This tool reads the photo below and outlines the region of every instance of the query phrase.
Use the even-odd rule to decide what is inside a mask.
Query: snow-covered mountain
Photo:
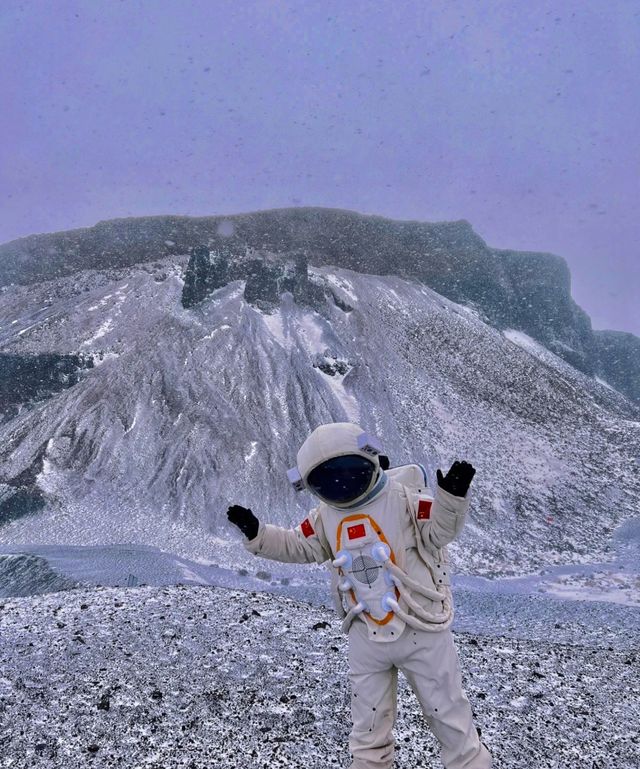
[[[0,286],[27,285],[89,269],[111,269],[189,253],[199,246],[228,251],[235,266],[248,250],[281,255],[303,253],[313,266],[336,266],[370,274],[395,275],[426,284],[451,300],[477,306],[497,328],[521,330],[587,374],[598,374],[632,399],[640,400],[640,340],[633,335],[592,330],[590,318],[571,298],[569,270],[565,260],[555,254],[494,249],[487,245],[466,220],[443,222],[400,221],[338,209],[303,207],[254,212],[229,216],[191,217],[163,216],[117,219],[98,223],[93,227],[64,232],[31,236],[0,245]]]
[[[514,573],[546,563],[601,559],[610,551],[610,536],[617,523],[638,514],[640,409],[607,384],[577,370],[519,329],[498,329],[477,306],[454,303],[417,280],[326,265],[309,267],[294,254],[248,252],[244,258],[217,252],[210,258],[229,273],[194,300],[187,290],[195,257],[185,254],[103,269],[74,269],[61,277],[5,287],[0,296],[0,340],[3,356],[15,366],[16,355],[41,367],[44,354],[56,355],[54,375],[50,366],[10,408],[0,430],[0,542],[91,544],[130,541],[157,545],[191,557],[206,557],[224,548],[230,532],[224,511],[230,503],[247,504],[263,519],[288,526],[299,522],[314,502],[308,495],[295,495],[284,475],[306,435],[321,422],[354,420],[381,438],[393,464],[422,461],[434,480],[436,467],[447,467],[454,458],[468,458],[478,468],[470,519],[454,554],[458,570],[485,574]]]

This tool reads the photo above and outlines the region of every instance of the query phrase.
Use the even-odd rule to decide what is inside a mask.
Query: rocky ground
[[[276,767],[315,769],[348,766],[349,698],[345,637],[333,609],[302,603],[287,597],[220,588],[177,585],[168,587],[90,588],[5,600],[0,606],[0,767],[4,769],[102,767],[169,769]],[[640,683],[637,636],[618,646],[582,646],[579,636],[571,643],[455,633],[466,688],[483,739],[494,755],[496,769],[636,769],[640,763],[637,728],[640,719]],[[396,768],[441,767],[437,747],[423,720],[415,697],[400,675]]]

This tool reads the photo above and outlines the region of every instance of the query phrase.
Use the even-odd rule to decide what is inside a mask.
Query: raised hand
[[[446,491],[456,496],[462,497],[466,496],[468,490],[471,482],[476,472],[475,468],[469,463],[465,461],[455,461],[444,477],[440,469],[437,469],[437,481],[439,486]]]
[[[239,505],[233,505],[228,508],[227,515],[229,521],[237,526],[249,540],[254,539],[258,532],[259,525],[259,521],[249,508],[246,508]]]

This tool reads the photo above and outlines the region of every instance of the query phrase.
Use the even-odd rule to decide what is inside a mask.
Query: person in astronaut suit
[[[404,674],[417,697],[425,719],[440,745],[441,759],[445,769],[491,769],[492,758],[474,726],[470,703],[462,688],[460,666],[450,627],[453,619],[449,561],[446,546],[461,532],[469,504],[467,493],[475,471],[468,462],[455,462],[445,477],[438,469],[435,499],[427,487],[425,471],[420,464],[390,469],[378,441],[354,423],[322,424],[311,433],[297,453],[297,466],[287,473],[296,490],[309,489],[320,501],[299,526],[289,530],[259,521],[250,509],[235,505],[228,508],[227,517],[245,533],[244,547],[251,553],[282,562],[330,562],[334,598],[349,640],[349,668],[352,726],[348,744],[353,758],[351,769],[387,769],[393,765],[395,741],[392,731],[396,718],[398,669]]]

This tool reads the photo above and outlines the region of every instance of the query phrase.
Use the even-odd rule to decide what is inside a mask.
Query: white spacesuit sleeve
[[[244,547],[253,554],[273,560],[284,562],[309,563],[317,562],[321,564],[333,557],[325,533],[317,508],[312,510],[302,523],[292,529],[287,529],[260,521],[258,532],[255,538],[244,542]]]
[[[440,548],[445,546],[455,539],[463,529],[469,505],[469,498],[456,496],[437,486],[436,494],[431,513],[430,525],[423,528],[423,537],[427,537],[435,548]],[[425,541],[425,545],[430,544]]]

